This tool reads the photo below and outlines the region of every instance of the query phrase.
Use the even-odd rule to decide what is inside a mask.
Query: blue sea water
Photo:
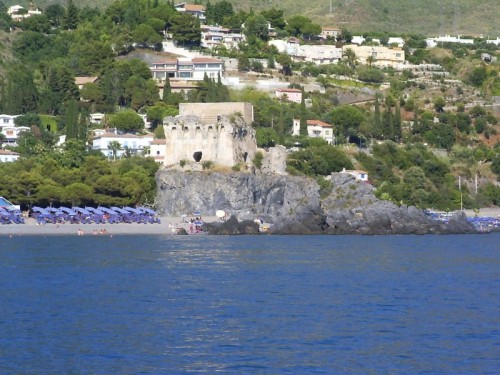
[[[500,370],[500,234],[483,235],[413,236],[114,236],[0,237],[0,374],[394,374],[498,374]]]

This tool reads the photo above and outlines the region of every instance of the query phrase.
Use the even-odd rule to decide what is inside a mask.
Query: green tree
[[[345,137],[346,139],[351,135],[356,135],[361,124],[365,119],[365,115],[361,110],[354,106],[345,105],[336,108],[331,111],[327,114],[327,122],[335,125],[337,129],[339,135]]]
[[[359,62],[359,61],[355,53],[352,49],[348,48],[347,48],[344,54],[343,58],[352,71],[355,69]]]
[[[78,123],[79,113],[76,101],[72,100],[67,103],[64,119],[64,121],[66,136],[66,140],[74,139],[78,139]]]
[[[284,30],[286,26],[286,22],[284,18],[284,11],[281,9],[272,8],[270,9],[261,11],[261,15],[270,23],[272,27],[278,30]]]
[[[256,140],[258,147],[269,148],[267,147],[272,147],[276,145],[279,138],[279,137],[275,130],[271,128],[260,128],[256,129]]]
[[[147,46],[156,45],[160,44],[162,42],[162,38],[152,26],[148,24],[139,24],[135,29],[133,33],[133,41],[143,46]]]
[[[486,67],[484,66],[479,66],[481,67],[477,67],[473,68],[468,77],[468,82],[473,85],[477,87],[480,87],[486,79],[487,78],[487,74]]]
[[[120,142],[116,141],[110,141],[108,144],[108,149],[110,149],[112,153],[113,159],[114,160],[116,160],[117,154],[122,148]]]
[[[62,202],[69,204],[73,206],[88,205],[93,203],[94,197],[94,192],[93,188],[85,184],[79,182],[75,182],[65,187],[61,197]]]
[[[306,109],[305,105],[304,92],[302,92],[302,98],[300,106],[300,127],[299,134],[303,136],[307,136],[308,134],[308,130],[306,114]]]
[[[268,22],[263,16],[259,14],[260,15],[254,15],[247,18],[244,25],[244,33],[250,41],[254,38],[257,38],[266,41],[269,39],[269,35]]]
[[[133,132],[141,130],[144,128],[144,123],[141,117],[137,113],[132,110],[123,110],[111,116],[109,122],[109,126],[120,130]]]
[[[212,5],[209,1],[206,7],[206,16],[208,24],[213,24],[222,25],[226,17],[231,17],[234,13],[233,5],[227,0],[222,0]]]
[[[20,24],[20,25],[23,30],[27,30],[39,33],[49,33],[51,27],[51,23],[46,15],[42,14],[43,15],[34,15],[30,17],[24,19]]]
[[[173,40],[178,44],[185,46],[199,46],[201,42],[201,34],[200,23],[198,19],[187,13],[179,12],[172,17],[170,31],[172,35]]]
[[[434,99],[434,107],[437,112],[443,112],[445,107],[446,103],[445,99],[443,97],[439,96]]]
[[[46,7],[45,10],[45,14],[48,18],[50,22],[53,27],[60,27],[63,21],[64,15],[65,15],[65,11],[64,7],[60,4],[54,3],[56,4],[51,4]]]
[[[73,30],[77,28],[78,24],[78,18],[79,10],[74,4],[72,0],[68,0],[67,2],[66,9],[62,24],[62,28],[69,30]]]

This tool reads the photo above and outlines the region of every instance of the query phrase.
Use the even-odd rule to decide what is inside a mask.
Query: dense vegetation
[[[280,9],[284,9],[287,17],[297,14],[302,14],[323,25],[330,26],[342,26],[359,32],[376,31],[384,31],[405,33],[410,32],[420,32],[424,30],[430,34],[481,34],[488,35],[498,31],[498,14],[500,14],[500,3],[495,0],[447,0],[437,1],[415,0],[341,0],[323,1],[317,0],[308,2],[306,6],[298,0],[276,0],[272,2],[259,0],[228,0],[236,10],[250,10],[259,11],[267,9],[271,6]],[[81,7],[87,6],[105,8],[112,4],[114,0],[78,0],[77,5]],[[36,0],[36,4],[45,9],[50,3],[65,4],[67,0]],[[2,0],[8,6],[16,4],[27,5],[27,0]],[[192,3],[217,4],[218,0],[206,1],[192,1]]]
[[[106,113],[106,125],[126,131],[142,132],[144,125],[137,112],[147,114],[157,137],[162,137],[161,121],[164,116],[177,114],[179,102],[245,101],[254,104],[258,145],[265,148],[281,144],[291,149],[288,166],[289,173],[315,176],[323,187],[327,185],[321,177],[343,169],[360,168],[367,170],[379,196],[395,202],[447,209],[484,206],[499,203],[500,189],[493,183],[500,174],[497,117],[480,106],[469,106],[477,98],[485,100],[500,92],[499,65],[481,62],[481,53],[499,54],[496,46],[479,42],[471,46],[443,45],[433,50],[425,49],[425,38],[421,35],[407,35],[405,48],[409,62],[440,64],[461,82],[449,83],[439,76],[420,81],[410,71],[396,72],[391,69],[378,69],[371,63],[362,67],[354,54],[348,54],[338,64],[317,66],[310,63],[296,63],[266,43],[271,38],[266,24],[270,22],[279,36],[294,36],[310,43],[318,43],[319,25],[303,15],[286,16],[284,10],[268,9],[261,12],[237,10],[226,0],[207,5],[207,16],[211,22],[238,28],[244,23],[247,42],[240,45],[239,51],[221,48],[215,53],[237,58],[240,72],[251,70],[264,76],[274,74],[290,81],[290,87],[299,88],[312,81],[321,85],[325,92],[304,93],[311,106],[280,101],[250,87],[240,91],[230,91],[218,80],[206,79],[199,83],[199,89],[186,95],[171,92],[167,80],[162,101],[147,63],[128,56],[134,49],[157,50],[167,28],[176,43],[193,48],[200,48],[199,22],[188,15],[176,12],[170,2],[147,0],[117,0],[107,8],[78,7],[70,0],[64,6],[54,3],[46,8],[43,16],[34,16],[15,24],[3,16],[4,26],[16,29],[3,37],[12,44],[12,58],[18,63],[4,63],[0,86],[0,113],[24,114],[16,119],[16,124],[31,127],[32,132],[22,136],[16,149],[23,157],[20,162],[0,166],[4,179],[0,185],[0,194],[24,205],[39,204],[132,204],[152,201],[154,194],[154,174],[156,167],[152,161],[129,157],[113,162],[85,148],[91,128],[87,114],[98,111]],[[334,145],[327,145],[323,140],[306,138],[305,119],[318,119],[334,125]],[[374,101],[358,106],[340,104],[342,95],[367,91],[376,93]],[[86,83],[80,91],[73,80],[75,76],[98,76],[96,83]],[[340,38],[326,42],[341,45],[353,36],[345,28]],[[301,136],[291,136],[293,118],[301,121]],[[387,33],[366,34],[368,45],[374,37],[387,43]],[[477,174],[482,180],[477,192],[471,188],[471,181]],[[67,142],[64,147],[55,147],[60,134],[66,135]],[[379,89],[382,82],[388,83],[388,90]],[[459,187],[457,176],[465,180]],[[280,73],[275,68],[275,63],[280,64]]]

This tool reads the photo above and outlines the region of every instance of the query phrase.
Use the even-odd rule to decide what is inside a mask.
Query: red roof
[[[281,89],[276,89],[276,91],[281,92],[286,92],[301,93],[302,91],[298,89],[288,88],[283,88]]]
[[[205,8],[203,5],[193,4],[186,4],[185,3],[184,8],[186,11],[195,12],[205,12]]]
[[[211,58],[200,57],[196,58],[193,58],[191,61],[194,63],[222,63],[223,61],[219,59]]]
[[[324,127],[331,127],[333,126],[325,122],[318,120],[307,120],[307,125],[314,125]]]
[[[16,155],[21,155],[18,153],[13,151],[0,149],[0,155],[11,155],[15,156]]]
[[[166,139],[154,139],[152,143],[150,144],[159,145],[166,145]]]

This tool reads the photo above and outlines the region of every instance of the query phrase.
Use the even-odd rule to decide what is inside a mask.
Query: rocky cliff
[[[268,174],[197,172],[163,171],[157,173],[157,194],[158,212],[165,215],[178,216],[200,210],[205,216],[214,215],[217,210],[223,210],[229,215],[234,215],[239,221],[259,219],[272,224],[270,232],[282,234],[362,234],[459,233],[475,232],[473,227],[466,222],[464,217],[457,217],[447,225],[432,220],[421,211],[413,207],[398,206],[390,202],[376,199],[372,185],[355,180],[351,175],[339,173],[332,174],[332,191],[325,199],[320,199],[320,189],[315,180],[309,178]]]

